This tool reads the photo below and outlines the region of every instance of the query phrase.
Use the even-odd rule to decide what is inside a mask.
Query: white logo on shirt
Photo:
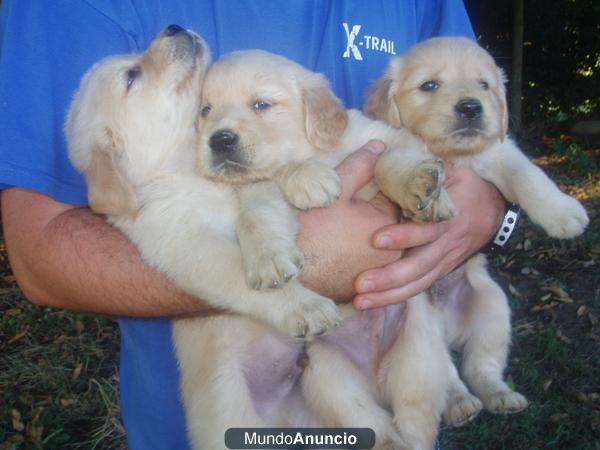
[[[346,33],[347,41],[347,46],[345,51],[343,55],[344,58],[350,58],[350,51],[356,60],[362,60],[362,56],[359,49],[354,43],[356,37],[361,29],[361,25],[354,25],[351,31],[349,31],[348,24],[344,22],[343,26]]]
[[[394,47],[394,40],[382,38],[372,35],[365,35],[356,42],[362,27],[361,25],[353,25],[350,31],[349,24],[345,22],[342,24],[345,31],[347,39],[347,47],[343,54],[343,58],[349,58],[351,54],[356,60],[362,60],[363,58],[359,47],[362,47],[367,50],[382,52],[387,54],[396,55]]]

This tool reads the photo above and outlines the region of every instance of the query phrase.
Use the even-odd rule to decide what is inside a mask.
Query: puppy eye
[[[210,105],[206,105],[201,109],[200,113],[203,118],[207,117],[210,112],[212,108]]]
[[[272,105],[266,102],[258,100],[252,106],[255,111],[263,111],[271,107]]]
[[[438,90],[439,86],[438,82],[434,80],[429,80],[425,82],[418,88],[422,91],[427,92]]]
[[[481,86],[483,90],[487,90],[489,89],[489,85],[488,82],[484,81],[485,80],[480,80],[480,86]]]
[[[136,79],[138,78],[141,73],[141,67],[140,69],[139,65],[128,70],[126,75],[127,77],[127,90],[129,90],[133,84]]]

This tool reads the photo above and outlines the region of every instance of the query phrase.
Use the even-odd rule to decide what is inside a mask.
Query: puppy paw
[[[455,209],[453,203],[443,189],[444,175],[444,168],[443,161],[436,159],[428,159],[418,164],[412,171],[404,185],[400,187],[404,192],[402,196],[404,198],[399,203],[403,210],[405,217],[420,221],[440,221],[452,218],[455,214]]]
[[[496,414],[507,414],[520,412],[528,406],[528,402],[524,396],[512,390],[502,390],[486,396],[483,400],[486,410]]]
[[[305,295],[290,302],[279,311],[277,321],[275,324],[281,331],[294,337],[309,340],[326,332],[340,324],[342,320],[338,309],[334,302],[307,289]]]
[[[552,208],[544,212],[541,224],[549,236],[561,239],[573,238],[583,233],[589,222],[589,218],[585,209],[577,200],[571,197],[564,195],[560,200],[553,204]]]
[[[266,248],[251,256],[244,255],[244,259],[246,279],[249,287],[256,290],[275,289],[281,288],[286,283],[297,276],[302,267],[304,262],[304,258],[301,252],[294,245],[283,249],[278,249]]]
[[[473,420],[479,413],[482,410],[483,406],[482,402],[476,397],[470,394],[461,394],[448,399],[448,404],[445,413],[445,420],[448,425],[454,427],[461,426]]]
[[[405,441],[401,436],[397,430],[393,426],[380,431],[375,429],[375,444],[372,450],[409,450],[411,447]]]
[[[402,407],[403,411],[394,410],[394,421],[396,428],[406,445],[407,449],[415,450],[417,449],[428,450],[434,447],[434,443],[439,430],[440,421],[437,409],[426,408],[422,408],[422,405],[417,405],[411,401]]]
[[[341,192],[341,181],[336,171],[332,168],[316,160],[309,160],[299,166],[292,172],[287,174],[286,179],[280,183],[280,188],[289,203],[295,207],[302,210],[318,207],[327,207],[338,198]]]

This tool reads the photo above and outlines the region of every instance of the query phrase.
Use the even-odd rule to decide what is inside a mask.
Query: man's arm
[[[12,269],[18,282],[26,297],[36,304],[104,314],[149,317],[153,317],[209,311],[205,305],[179,291],[162,275],[146,265],[133,245],[126,237],[88,209],[60,203],[45,195],[19,188],[12,188],[2,191],[2,218],[5,239]]]

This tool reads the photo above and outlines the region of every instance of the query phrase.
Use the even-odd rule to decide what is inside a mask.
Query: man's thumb
[[[336,168],[342,183],[342,192],[341,197],[350,198],[373,178],[374,170],[376,164],[379,157],[385,150],[385,146],[382,141],[372,140],[356,151],[351,154],[342,161]]]

